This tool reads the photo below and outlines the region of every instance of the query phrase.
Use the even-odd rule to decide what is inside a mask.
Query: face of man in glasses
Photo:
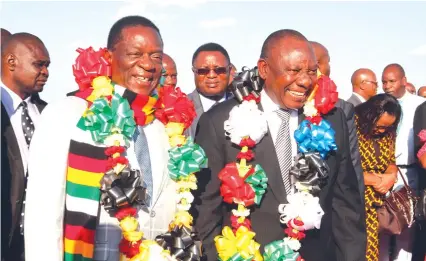
[[[361,75],[361,87],[366,97],[367,95],[367,100],[377,94],[378,84],[376,76],[373,71],[367,70]]]
[[[193,65],[194,77],[195,84],[198,91],[203,95],[209,97],[222,97],[226,90],[229,80],[230,75],[229,62],[225,56],[221,52],[217,51],[203,51],[205,52],[200,52],[194,61]]]

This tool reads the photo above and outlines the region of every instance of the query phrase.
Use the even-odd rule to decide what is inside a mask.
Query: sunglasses
[[[199,75],[205,75],[209,74],[212,70],[218,75],[222,74],[226,74],[228,72],[229,66],[228,67],[224,67],[206,68],[193,68],[193,72]]]

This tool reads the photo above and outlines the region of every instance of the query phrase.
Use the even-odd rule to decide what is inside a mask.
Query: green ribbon
[[[183,177],[184,178],[189,176],[189,174],[200,171],[201,168],[207,167],[207,158],[203,149],[197,144],[193,142],[192,138],[188,138],[185,144],[173,148],[169,150],[169,160],[168,164],[169,174],[171,178],[175,181],[177,181]]]
[[[255,193],[255,195],[256,195],[254,200],[257,205],[259,205],[262,199],[262,198],[266,191],[268,179],[265,172],[262,167],[258,164],[256,164],[254,173],[246,178],[245,180],[251,187]]]
[[[102,142],[115,131],[124,135],[127,139],[131,139],[136,128],[136,124],[133,117],[134,115],[127,100],[116,93],[113,96],[110,105],[106,98],[97,98],[89,109],[89,114],[84,119],[84,125],[85,129],[91,131],[92,139],[97,142]],[[90,114],[91,111],[94,114]]]
[[[263,258],[264,256],[264,261],[296,261],[299,256],[299,253],[295,252],[287,245],[285,245],[283,240],[278,240],[267,244],[264,248],[265,252],[264,250]]]
[[[250,258],[245,259],[240,255],[242,254],[237,253],[233,255],[233,256],[226,260],[222,260],[222,259],[218,257],[218,260],[221,261],[251,261],[253,260],[253,256],[248,257]]]

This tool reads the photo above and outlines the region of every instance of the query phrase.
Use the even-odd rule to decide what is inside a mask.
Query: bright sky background
[[[298,30],[309,39],[320,42],[328,48],[331,56],[331,76],[337,84],[341,98],[349,98],[351,91],[350,77],[355,70],[362,67],[373,69],[380,81],[382,70],[387,64],[397,62],[405,68],[408,80],[414,84],[417,88],[426,84],[426,2],[332,2],[244,1],[174,0],[141,0],[137,1],[97,1],[41,2],[1,1],[0,26],[12,32],[28,32],[39,36],[48,48],[51,57],[50,78],[41,96],[50,102],[77,88],[72,73],[72,65],[77,55],[75,48],[92,46],[96,48],[105,47],[109,29],[116,20],[127,15],[142,15],[152,20],[160,29],[165,45],[165,52],[174,58],[178,67],[178,84],[186,93],[194,90],[193,75],[191,68],[191,58],[197,47],[207,42],[217,42],[227,49],[233,62],[239,70],[244,66],[252,67],[256,65],[264,39],[275,30],[288,28]]]

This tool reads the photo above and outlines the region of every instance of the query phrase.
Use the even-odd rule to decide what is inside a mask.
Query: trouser
[[[391,240],[392,236],[387,234],[383,233],[379,235],[379,261],[411,261],[412,257],[412,253],[414,238],[416,228],[415,224],[410,228],[405,229],[400,235],[395,235],[395,242],[394,249],[392,249],[392,253],[393,253],[392,257],[390,256],[391,244]]]

